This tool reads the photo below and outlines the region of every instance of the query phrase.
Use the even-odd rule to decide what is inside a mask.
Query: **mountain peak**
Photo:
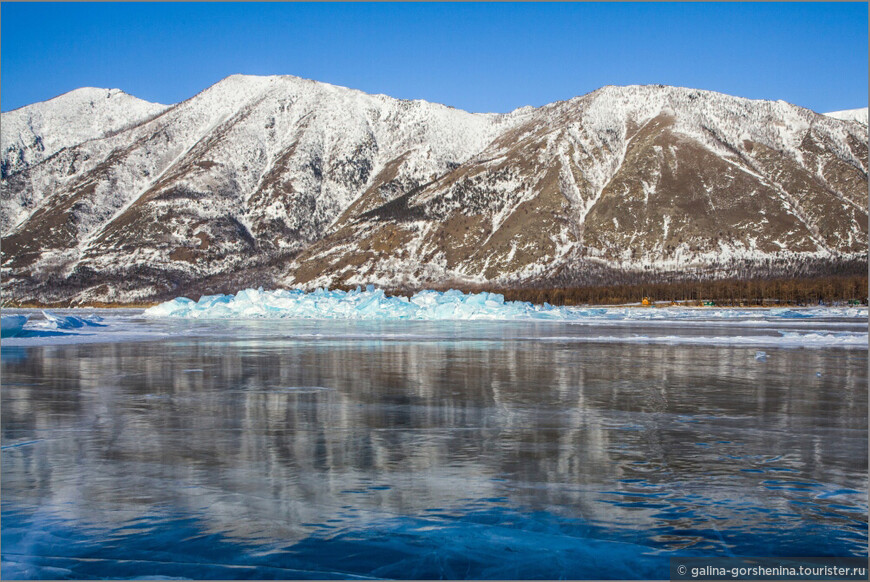
[[[50,101],[3,115],[4,170],[2,194],[3,274],[18,296],[44,300],[139,301],[190,293],[229,292],[244,286],[299,285],[309,287],[373,283],[385,286],[428,286],[445,282],[509,285],[569,285],[648,280],[655,276],[733,277],[743,273],[823,273],[845,262],[867,260],[867,130],[782,102],[751,100],[708,91],[654,85],[608,86],[570,100],[498,114],[472,113],[420,100],[408,101],[290,76],[231,75],[174,107],[149,104],[113,90],[87,88],[67,96],[68,109]]]
[[[91,87],[82,87],[68,92],[43,102],[31,104],[2,114],[2,131],[0,135],[0,173],[4,177],[36,164],[62,150],[119,130],[165,111],[168,106],[139,99],[120,90]]]
[[[145,104],[156,107],[167,107],[167,105],[145,101],[129,94],[118,88],[81,87],[66,92],[46,100],[26,105],[3,113],[4,116],[11,115],[14,119],[16,113],[20,115],[21,110],[41,113],[52,108],[71,108],[81,110],[86,104],[90,107],[98,107],[101,101],[114,99],[125,101],[122,106],[127,107],[132,103]]]

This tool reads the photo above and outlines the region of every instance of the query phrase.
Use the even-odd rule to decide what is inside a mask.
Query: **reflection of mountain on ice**
[[[468,565],[482,577],[523,578],[536,562],[552,569],[589,568],[587,577],[605,577],[597,566],[607,558],[622,560],[621,549],[636,559],[621,577],[658,578],[662,570],[639,575],[667,551],[748,552],[762,535],[772,552],[819,542],[804,513],[834,528],[852,517],[829,506],[866,508],[866,471],[856,471],[856,453],[865,450],[866,371],[852,354],[834,350],[772,351],[764,364],[754,360],[756,349],[595,344],[579,346],[520,338],[577,326],[550,322],[500,323],[405,322],[392,326],[442,341],[321,341],[306,333],[317,329],[328,338],[391,327],[380,322],[286,321],[171,323],[203,330],[200,340],[124,343],[34,350],[4,369],[5,427],[24,427],[5,443],[4,499],[41,508],[31,517],[4,510],[4,531],[38,532],[3,552],[36,555],[23,545],[56,543],[67,525],[84,547],[95,540],[125,548],[124,559],[152,559],[155,546],[171,558],[196,556],[200,577],[216,564],[301,566],[303,555],[311,572],[323,572],[338,548],[348,557],[347,572],[399,579],[389,564],[420,567],[420,578],[433,578],[438,566]],[[837,539],[839,556],[867,545],[865,532]],[[844,365],[837,378],[816,378],[815,370],[831,370],[832,360]],[[825,409],[830,423],[808,432],[807,422]],[[453,341],[460,326],[471,337],[492,336],[488,342]],[[20,381],[28,375],[42,380],[37,388]],[[375,556],[388,556],[373,574]],[[299,385],[330,389],[286,390]],[[814,495],[796,508],[792,500]],[[226,569],[209,578],[228,578]]]

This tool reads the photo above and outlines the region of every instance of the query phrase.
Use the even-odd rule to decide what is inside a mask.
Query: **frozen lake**
[[[855,310],[600,310],[568,320],[458,321],[143,318],[141,310],[75,311],[103,327],[66,325],[67,310],[48,320],[38,311],[9,311],[31,315],[22,336],[2,340],[2,578],[174,577],[220,579],[255,578],[668,578],[669,556],[867,556],[868,472],[867,308]]]

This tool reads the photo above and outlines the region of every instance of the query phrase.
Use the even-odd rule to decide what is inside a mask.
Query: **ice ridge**
[[[387,296],[383,290],[368,286],[364,291],[360,288],[350,291],[319,289],[315,291],[246,289],[234,295],[207,295],[196,301],[181,297],[147,309],[143,315],[152,318],[231,319],[272,318],[375,320],[551,320],[572,321],[610,319],[654,320],[659,319],[733,319],[767,317],[777,319],[796,319],[829,317],[867,318],[867,308],[827,308],[750,310],[720,309],[664,308],[653,309],[564,307],[517,301],[506,301],[501,294],[486,292],[465,294],[457,290],[442,292],[429,290],[418,292],[411,297]]]
[[[369,286],[365,290],[359,289],[348,291],[319,289],[315,291],[246,289],[234,295],[218,295],[202,296],[198,302],[182,297],[145,310],[145,317],[207,318],[294,318],[317,319],[392,320],[445,320],[490,319],[495,320],[566,319],[565,309],[547,305],[537,306],[526,302],[506,301],[502,295],[486,292],[468,295],[454,289],[446,292],[422,291],[409,298],[400,296],[387,296],[383,290]]]

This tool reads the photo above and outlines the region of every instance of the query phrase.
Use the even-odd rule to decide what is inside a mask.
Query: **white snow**
[[[825,116],[845,121],[854,121],[868,126],[868,107],[824,113]]]
[[[112,133],[141,122],[167,109],[167,105],[148,102],[129,95],[118,89],[107,89],[86,87],[74,90],[44,102],[28,105],[2,114],[2,130],[0,134],[0,147],[4,164],[10,173],[35,164],[63,149]]]
[[[165,189],[167,183],[197,192],[219,192],[229,194],[212,198],[205,206],[192,202],[190,210],[207,218],[230,215],[243,224],[278,217],[292,228],[313,224],[314,231],[325,228],[370,186],[387,163],[404,156],[395,179],[439,175],[483,149],[499,132],[523,119],[525,114],[475,114],[423,101],[404,101],[289,76],[264,77],[232,75],[182,103],[169,107],[140,101],[116,90],[82,89],[48,101],[3,114],[2,134],[3,152],[10,151],[10,172],[33,166],[28,173],[24,191],[3,199],[0,228],[5,235],[32,215],[49,195],[71,196],[81,187],[81,178],[109,160],[112,166],[97,178],[90,211],[79,215],[80,254],[99,239],[100,232],[143,195]],[[317,201],[315,209],[290,210],[250,200],[280,159],[280,190],[286,184]],[[37,138],[54,141],[41,158],[27,152],[25,165],[11,159]],[[372,168],[359,184],[344,174],[355,172],[354,163],[369,160]],[[227,170],[215,174],[196,165],[203,160]],[[124,118],[96,98],[123,106]],[[70,149],[40,165],[36,163],[65,147]],[[145,121],[156,112],[161,116]],[[311,170],[318,163],[318,174]]]

